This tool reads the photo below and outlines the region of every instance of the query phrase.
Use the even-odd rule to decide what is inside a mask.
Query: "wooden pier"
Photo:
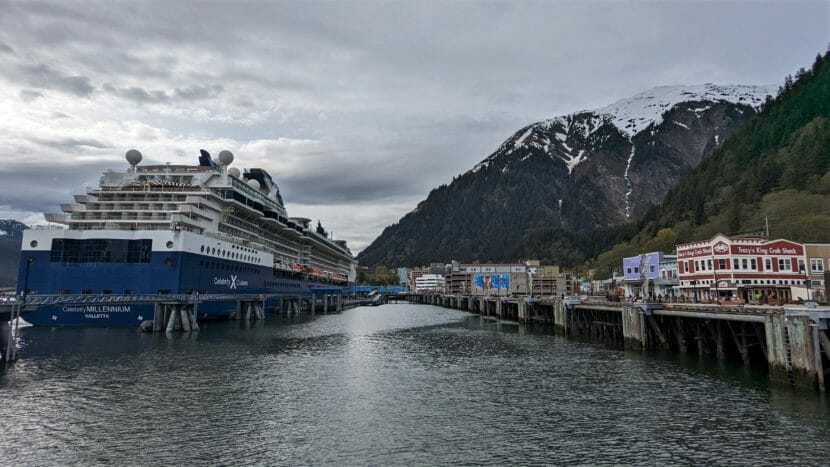
[[[566,335],[616,344],[628,349],[651,350],[670,350],[741,361],[745,364],[767,365],[772,381],[800,387],[816,388],[826,391],[825,379],[830,375],[830,307],[786,306],[728,306],[697,304],[634,303],[571,299],[539,299],[417,294],[408,294],[399,298],[414,303],[428,304],[467,311],[485,316],[525,323],[541,323],[553,325],[556,330]]]

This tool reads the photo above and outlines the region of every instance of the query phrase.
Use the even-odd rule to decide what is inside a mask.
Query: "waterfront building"
[[[462,264],[456,261],[452,261],[447,276],[447,293],[480,296],[554,296],[569,295],[573,293],[572,275],[562,272],[558,266],[541,266],[538,261],[529,261],[524,263]]]
[[[398,281],[398,285],[403,288],[406,289],[408,283],[408,279],[409,269],[404,267],[397,268]]]
[[[677,245],[678,267],[680,283],[678,287],[683,298],[695,301],[735,301],[743,303],[783,303],[811,299],[807,284],[807,257],[804,244],[784,239],[769,240],[762,237],[730,237],[718,234],[708,240]],[[819,252],[819,245],[815,245],[815,251]]]
[[[806,270],[809,283],[810,298],[818,302],[825,303],[830,299],[830,244],[805,243],[805,252],[807,259]]]
[[[414,292],[417,280],[421,276],[426,273],[422,268],[418,267],[414,267],[409,269],[407,276],[408,277],[406,287],[407,291]]]
[[[655,251],[623,259],[623,279],[622,283],[626,297],[648,297],[653,300],[658,299],[675,297],[675,288],[678,284],[678,277],[677,256]]]
[[[416,279],[415,290],[416,293],[432,292],[437,293],[441,293],[445,292],[445,277],[439,274],[424,274]]]

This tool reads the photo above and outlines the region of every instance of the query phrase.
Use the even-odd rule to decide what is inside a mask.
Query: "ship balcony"
[[[185,214],[193,216],[198,216],[205,219],[209,220],[213,218],[209,213],[202,209],[196,206],[187,204],[179,205],[178,211],[175,212],[181,214]]]
[[[206,200],[204,196],[187,196],[185,199],[185,203],[192,205],[196,205],[201,207],[202,209],[207,208],[219,212],[223,210],[217,203],[210,201]]]
[[[62,203],[61,205],[60,203],[61,210],[66,213],[70,213],[82,211],[85,211],[85,207],[81,205],[77,204],[67,203]]]
[[[170,216],[170,221],[173,223],[177,223],[184,224],[200,228],[206,228],[210,227],[210,223],[202,220],[191,218],[185,215],[181,214],[174,214]]]
[[[45,213],[44,216],[47,222],[62,224],[68,224],[70,217],[65,213]]]
[[[242,210],[251,214],[255,215],[256,218],[263,216],[262,212],[254,208],[240,202],[236,200],[228,200],[230,204],[240,208]]]
[[[86,194],[75,194],[74,197],[75,202],[81,204],[94,203],[98,201],[98,198],[94,196]]]

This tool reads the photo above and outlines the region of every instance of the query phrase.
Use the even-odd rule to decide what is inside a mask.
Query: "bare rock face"
[[[362,265],[386,264],[416,265],[449,260],[510,260],[517,250],[514,245],[535,229],[558,229],[575,232],[636,221],[652,206],[659,204],[667,192],[725,140],[753,118],[768,95],[775,95],[772,87],[703,85],[658,87],[600,109],[580,112],[528,125],[507,139],[495,152],[450,184],[434,190],[417,208],[389,227],[358,257]]]

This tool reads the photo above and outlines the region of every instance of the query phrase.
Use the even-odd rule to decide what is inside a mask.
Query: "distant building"
[[[399,280],[398,284],[405,289],[407,286],[409,278],[409,269],[404,267],[397,268],[397,272]]]
[[[824,303],[830,299],[830,244],[823,244],[807,243],[804,244],[807,261],[806,265],[807,279],[809,282],[809,290],[812,296],[809,298]]]
[[[463,264],[453,261],[450,266],[447,278],[447,293],[480,296],[525,296],[529,295],[538,296],[569,295],[573,293],[571,275],[561,272],[558,266],[540,266],[538,261],[529,261],[525,263],[471,264]]]
[[[650,252],[623,259],[623,282],[624,292],[627,297],[647,297],[651,299],[670,298],[675,295],[675,287],[679,284],[678,277],[677,256],[666,254],[662,252]]]
[[[745,303],[784,303],[812,298],[812,290],[808,289],[808,267],[812,268],[813,262],[808,263],[805,245],[785,239],[768,240],[761,237],[730,237],[718,234],[708,240],[677,245],[680,284],[678,288],[685,298],[698,301],[733,300]],[[830,244],[810,244],[810,250],[817,256],[828,249]],[[827,266],[826,261],[822,261],[822,267]],[[818,279],[818,274],[810,275]]]
[[[413,292],[415,291],[416,282],[419,277],[426,273],[424,270],[418,267],[409,269],[408,274],[408,278],[406,286],[408,291]]]
[[[415,287],[414,291],[417,293],[430,292],[442,293],[445,292],[445,284],[446,284],[444,276],[437,274],[424,274],[416,279]]]

